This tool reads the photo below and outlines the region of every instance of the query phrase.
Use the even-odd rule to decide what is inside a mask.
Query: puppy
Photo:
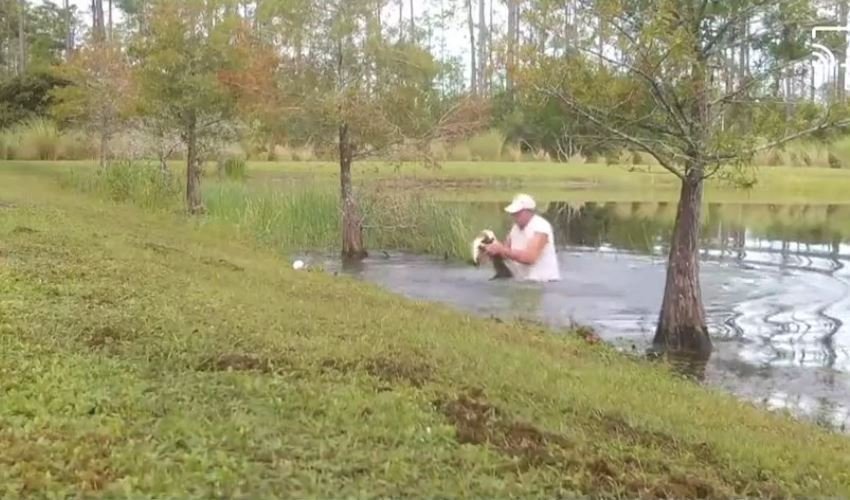
[[[486,246],[496,241],[496,235],[489,229],[481,232],[474,240],[472,246],[472,260],[474,265],[478,266],[487,259],[491,260],[496,273],[491,279],[505,279],[512,278],[513,274],[502,257],[498,256],[494,257],[490,257],[484,250]]]

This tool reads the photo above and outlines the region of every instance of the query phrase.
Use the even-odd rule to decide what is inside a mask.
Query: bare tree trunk
[[[470,54],[471,68],[470,85],[472,94],[477,94],[478,92],[477,76],[478,68],[476,61],[476,51],[474,22],[472,4],[472,0],[466,0],[468,15],[468,23],[470,39]]]
[[[514,0],[515,12],[514,16],[515,22],[515,27],[514,32],[515,38],[514,43],[517,48],[520,44],[521,37],[522,15],[522,0]],[[517,60],[517,54],[515,51],[515,64]]]
[[[398,13],[399,27],[399,34],[400,38],[403,38],[404,20],[404,0],[398,0],[398,5],[399,9]]]
[[[816,99],[816,85],[814,65],[809,68],[810,88],[810,101],[814,102]]]
[[[342,213],[342,255],[344,259],[361,259],[367,257],[362,232],[362,218],[353,192],[351,168],[353,162],[354,148],[351,142],[348,122],[342,117],[339,127],[339,148],[340,178]],[[344,56],[342,39],[338,39],[337,44],[337,91],[343,91],[345,87]],[[341,116],[343,109],[341,103],[339,109]],[[403,31],[403,24],[400,24],[400,31]]]
[[[65,56],[67,61],[74,48],[74,33],[72,23],[72,18],[70,6],[70,0],[64,0],[63,4],[65,23]]]
[[[486,94],[488,90],[486,84],[487,62],[487,38],[486,5],[486,0],[479,0],[478,33],[478,84],[481,95]]]
[[[494,20],[494,13],[493,0],[490,0],[489,9],[489,24],[488,29],[487,52],[488,56],[487,58],[489,71],[488,78],[488,88],[492,93],[494,68],[493,53],[493,42]]]
[[[26,0],[21,0],[19,4],[18,15],[18,40],[19,48],[17,72],[19,76],[24,74],[26,72],[27,64],[25,24],[26,4]]]
[[[185,140],[187,148],[187,176],[186,195],[187,209],[190,214],[199,214],[204,212],[204,208],[200,186],[200,165],[197,148],[197,121],[193,114],[188,121],[185,133]]]
[[[676,357],[686,357],[696,361],[707,361],[711,354],[712,346],[707,327],[701,293],[699,270],[699,240],[705,166],[700,160],[702,151],[694,150],[689,156],[696,158],[686,165],[669,253],[665,289],[657,328],[653,343],[656,348]],[[695,50],[689,78],[696,98],[689,110],[698,132],[694,142],[702,145],[706,139],[708,126],[714,119],[709,102],[709,62],[705,60],[698,46]]]
[[[512,96],[514,84],[514,76],[516,56],[516,4],[519,0],[508,0],[508,15],[507,38],[507,53],[506,82],[506,87],[508,94]]]
[[[353,150],[350,140],[348,123],[342,123],[339,128],[339,147],[341,192],[343,217],[342,254],[345,259],[361,259],[367,257],[362,234],[362,218],[353,191],[351,173],[351,167],[353,160]]]
[[[92,0],[92,26],[94,37],[97,42],[103,41],[105,37],[105,32],[104,13],[102,0]]]
[[[598,27],[597,42],[598,46],[597,50],[599,54],[600,64],[604,64],[604,60],[603,56],[604,52],[604,21],[601,15],[598,18]]]
[[[108,0],[108,37],[110,41],[113,39],[113,0]]]
[[[414,8],[414,4],[415,0],[410,0],[410,35],[411,41],[415,43],[417,39],[416,34],[415,15]]]
[[[109,132],[107,128],[107,123],[105,119],[102,119],[100,126],[100,135],[99,158],[99,166],[101,169],[106,167],[107,162],[107,158],[108,138]]]
[[[723,66],[724,80],[724,90],[727,96],[732,93],[734,86],[735,63],[734,56],[735,48],[724,50],[724,62]]]
[[[739,88],[744,87],[749,76],[749,50],[750,46],[749,35],[749,21],[748,16],[742,16],[740,29],[743,42],[740,47],[739,56],[739,69],[738,82]]]
[[[790,74],[785,77],[784,81],[785,87],[785,104],[786,124],[786,128],[790,122],[793,118],[794,111],[794,107],[793,82],[793,74]]]
[[[692,169],[692,175],[682,182],[678,208],[668,261],[666,282],[661,311],[653,343],[657,349],[674,354],[691,356],[697,359],[707,359],[710,355],[712,347],[706,324],[705,315],[701,294],[699,271],[699,238],[703,185],[701,169]]]
[[[836,71],[838,72],[835,84],[837,88],[836,98],[841,102],[844,102],[844,98],[846,94],[847,68],[843,65],[847,58],[847,31],[838,32],[841,37],[841,43],[834,57],[838,60]],[[847,26],[848,1],[849,0],[838,0],[838,26]]]

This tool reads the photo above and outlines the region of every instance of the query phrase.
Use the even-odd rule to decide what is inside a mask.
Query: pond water
[[[850,205],[796,206],[754,205],[707,205],[702,236],[703,249],[701,275],[704,299],[715,349],[705,372],[705,382],[773,409],[782,408],[842,431],[850,424],[850,267]],[[544,213],[555,227],[563,280],[559,283],[535,284],[489,280],[493,269],[405,254],[378,255],[343,271],[413,298],[438,301],[478,314],[535,319],[560,328],[575,322],[592,325],[603,338],[627,350],[644,351],[651,343],[663,292],[667,243],[676,211],[673,203],[552,203]],[[502,205],[481,205],[474,208],[494,218]]]

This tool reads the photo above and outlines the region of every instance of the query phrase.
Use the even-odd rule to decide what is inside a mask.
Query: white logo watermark
[[[838,61],[833,51],[824,45],[819,43],[811,43],[812,54],[817,64],[812,63],[815,71],[820,67],[821,78],[823,82],[829,82],[837,73],[837,71],[844,70],[845,66],[845,61]],[[812,40],[816,40],[818,32],[850,32],[850,26],[817,26],[812,29]]]

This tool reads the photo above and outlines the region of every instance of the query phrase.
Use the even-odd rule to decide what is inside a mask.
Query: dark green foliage
[[[0,83],[0,129],[34,118],[46,116],[53,102],[51,93],[54,89],[66,86],[70,83],[47,73],[34,73],[18,77],[14,77]]]

